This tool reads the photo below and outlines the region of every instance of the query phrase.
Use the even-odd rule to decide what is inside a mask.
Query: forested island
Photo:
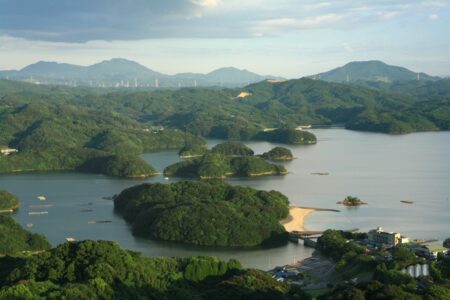
[[[259,156],[254,156],[254,151],[242,143],[236,142],[225,142],[217,145],[210,150],[212,151],[205,150],[203,155],[182,161],[169,166],[164,169],[164,175],[168,177],[174,176],[179,177],[197,178],[204,179],[224,179],[231,176],[244,177],[283,175],[287,174],[286,169],[282,166],[269,163]]]
[[[16,196],[5,190],[1,189],[0,190],[0,211],[5,211],[18,209],[20,205],[19,199]]]
[[[134,234],[148,237],[153,239],[209,246],[245,247],[283,243],[287,241],[287,234],[279,221],[288,215],[288,199],[280,193],[275,191],[260,191],[247,187],[232,186],[222,181],[202,182],[183,181],[168,185],[160,184],[144,184],[129,188],[121,192],[114,200],[114,207],[124,218],[132,224]]]
[[[289,149],[282,147],[275,147],[269,151],[262,154],[261,157],[268,160],[277,161],[289,161],[294,159],[294,157],[292,153]]]
[[[317,139],[315,135],[307,131],[302,130],[298,130],[291,128],[280,128],[275,130],[267,131],[263,131],[259,133],[255,136],[255,139],[260,140],[269,141],[269,142],[286,144],[295,145],[302,145],[315,144],[317,143]]]
[[[348,196],[342,201],[338,201],[337,204],[341,204],[347,206],[355,206],[366,205],[367,203],[363,201],[359,198],[354,196]]]
[[[250,148],[247,146],[243,144],[238,142],[229,141],[222,143],[218,144],[211,149],[212,153],[215,153],[228,156],[252,156],[254,155],[254,151]]]

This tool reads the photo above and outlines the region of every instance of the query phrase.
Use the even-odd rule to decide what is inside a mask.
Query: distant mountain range
[[[182,73],[174,75],[167,75],[150,69],[136,62],[119,58],[108,60],[89,66],[84,66],[62,63],[40,61],[36,63],[29,65],[20,70],[6,71],[0,71],[0,78],[5,78],[13,80],[19,80],[45,84],[59,84],[75,86],[79,85],[99,87],[175,87],[210,86],[239,87],[264,80],[269,79],[283,79],[280,77],[259,75],[246,70],[242,70],[232,67],[221,68],[206,74],[194,73]]]
[[[381,61],[372,60],[374,61],[361,61],[351,62],[341,67],[336,68],[327,72],[322,73],[311,76],[312,78],[319,79],[324,81],[342,83],[374,82],[389,83],[404,81],[411,81],[415,80],[420,81],[433,81],[441,79],[421,72],[417,73],[402,67],[389,65]]]

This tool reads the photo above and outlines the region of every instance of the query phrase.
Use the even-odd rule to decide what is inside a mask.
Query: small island
[[[19,199],[14,195],[5,190],[0,189],[0,212],[11,212],[16,209],[20,207]]]
[[[228,142],[221,143],[212,148],[212,153],[216,153],[229,156],[252,156],[254,155],[254,151],[243,143],[237,142],[228,141]]]
[[[209,153],[197,158],[189,159],[169,166],[164,169],[164,176],[169,177],[175,176],[178,177],[192,178],[209,179],[223,179],[234,176],[237,177],[249,177],[262,176],[283,175],[287,174],[287,170],[282,166],[272,164],[257,156],[249,156],[235,157],[214,153]]]
[[[294,157],[292,153],[289,149],[282,147],[275,147],[269,151],[262,154],[261,157],[267,160],[278,161],[289,161],[294,159]]]
[[[247,247],[283,243],[287,241],[287,233],[279,221],[287,217],[289,212],[287,196],[275,191],[261,191],[247,187],[233,186],[221,181],[196,182],[190,181],[183,181],[167,185],[158,183],[150,184],[144,184],[129,188],[121,192],[114,200],[114,207],[124,218],[132,224],[133,234],[161,240],[208,246]]]
[[[367,203],[362,201],[362,200],[357,197],[352,196],[348,196],[342,201],[337,202],[337,204],[341,204],[347,206],[358,206],[367,204]]]
[[[310,132],[302,130],[298,130],[294,128],[278,128],[278,129],[263,131],[258,133],[255,137],[256,140],[262,140],[270,142],[294,145],[308,145],[317,143],[317,139],[315,135]]]

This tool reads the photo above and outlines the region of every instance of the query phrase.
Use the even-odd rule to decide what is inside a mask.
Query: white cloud
[[[448,1],[440,0],[436,1],[424,1],[423,0],[422,5],[426,7],[430,7],[441,8],[448,7],[449,5]]]
[[[435,14],[430,14],[428,18],[433,21],[439,19],[439,15]]]
[[[212,8],[216,7],[220,5],[222,1],[220,0],[191,0],[192,3],[201,7],[208,8]]]
[[[396,11],[391,11],[387,12],[378,12],[377,15],[381,20],[390,20],[400,15],[400,12]]]
[[[255,32],[254,35],[262,35],[285,32],[288,31],[294,31],[312,29],[319,28],[323,26],[332,24],[341,20],[346,16],[332,13],[329,14],[319,15],[318,16],[302,18],[282,18],[270,19],[258,22],[252,29]]]

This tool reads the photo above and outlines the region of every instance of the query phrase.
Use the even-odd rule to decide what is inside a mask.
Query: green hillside
[[[263,271],[255,270],[244,270],[237,260],[221,261],[214,257],[201,257],[179,258],[162,257],[148,258],[134,252],[121,249],[117,243],[104,241],[83,241],[62,244],[55,248],[30,257],[10,257],[0,258],[0,299],[142,299],[292,299],[309,299],[300,289],[277,281]]]
[[[326,72],[315,75],[316,78],[325,81],[342,83],[347,82],[366,82],[364,81],[375,82],[390,83],[398,81],[408,81],[417,80],[418,76],[420,80],[427,81],[432,81],[440,78],[431,76],[422,72],[414,72],[403,67],[389,65],[381,61],[372,60],[374,61],[361,61],[351,62],[345,65]]]
[[[49,249],[51,246],[46,237],[39,234],[31,233],[25,230],[10,216],[0,214],[0,255],[19,255],[25,251],[39,251]],[[2,265],[0,261],[0,274]]]

